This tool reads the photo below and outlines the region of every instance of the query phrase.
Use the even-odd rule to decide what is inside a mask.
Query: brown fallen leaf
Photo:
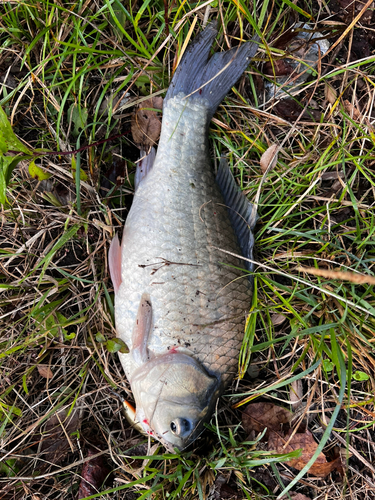
[[[359,121],[363,118],[363,116],[361,112],[359,111],[357,107],[356,107],[347,100],[344,100],[344,107],[345,109],[353,120],[358,122]]]
[[[344,178],[345,176],[344,172],[343,171],[337,172],[338,171],[333,171],[331,172],[325,172],[321,175],[321,179],[324,180],[334,180],[340,178]]]
[[[153,97],[140,104],[135,112],[132,116],[131,125],[131,130],[134,142],[143,149],[147,150],[156,143],[159,138],[161,129],[161,120],[157,113],[154,109],[162,109],[163,98],[159,97]]]
[[[283,324],[287,317],[280,313],[273,313],[271,316],[271,321],[274,326],[277,326]]]
[[[272,144],[262,155],[260,161],[260,165],[262,173],[264,173],[267,171],[271,171],[275,166],[277,162],[278,154],[278,150],[279,146],[276,144]]]
[[[66,410],[61,410],[50,417],[47,421],[42,435],[41,452],[45,461],[57,465],[63,461],[69,451],[74,451],[74,446],[73,442],[70,438],[71,434],[80,428],[79,411],[73,411],[68,418]]]
[[[316,452],[318,445],[314,439],[310,431],[295,434],[289,441],[292,431],[291,429],[284,437],[279,433],[272,431],[269,434],[268,449],[276,452],[277,453],[288,453],[302,448],[302,455],[298,458],[289,460],[287,464],[299,470],[302,470]],[[338,468],[340,458],[332,462],[327,462],[325,455],[321,452],[314,463],[309,470],[309,474],[312,474],[318,477],[325,477],[333,470]]]
[[[51,369],[46,365],[37,365],[37,368],[40,375],[45,378],[48,379],[53,377],[53,373]]]
[[[85,462],[81,475],[82,477],[78,491],[77,500],[79,500],[92,495],[98,493],[105,479],[110,472],[104,460],[103,456],[99,456]],[[96,455],[99,452],[93,448],[89,447],[87,451],[88,456]]]
[[[309,108],[304,108],[302,105],[290,98],[286,98],[277,103],[276,103],[273,109],[276,114],[286,120],[291,122],[295,122],[300,115],[303,110],[302,120],[319,122],[321,118],[322,113],[320,111]]]
[[[337,99],[337,93],[335,89],[327,83],[325,83],[325,99],[332,105],[334,105]]]
[[[283,429],[287,431],[290,427],[289,423],[293,417],[293,413],[282,407],[275,405],[272,403],[254,403],[247,406],[242,416],[242,423],[245,430],[249,435],[253,430],[257,433],[262,432],[266,427],[267,429],[265,437],[267,439],[271,431],[282,432]]]
[[[290,492],[290,498],[293,500],[311,500],[311,498],[301,493],[298,493]],[[282,497],[282,500],[287,500],[288,496],[289,495],[286,495]]]

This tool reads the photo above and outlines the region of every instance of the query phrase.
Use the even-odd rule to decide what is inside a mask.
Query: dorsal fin
[[[251,260],[253,255],[254,239],[253,231],[257,218],[254,206],[246,198],[235,181],[225,159],[221,158],[216,180],[219,186],[229,213],[230,220],[237,237],[243,256]],[[246,268],[251,271],[253,270],[253,264],[246,262]]]

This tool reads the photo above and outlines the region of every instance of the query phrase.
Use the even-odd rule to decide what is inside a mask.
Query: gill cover
[[[158,439],[171,451],[175,448],[182,450],[195,440],[204,428],[204,422],[210,418],[220,391],[220,383],[217,377],[209,375],[203,366],[196,360],[188,355],[174,352],[151,357],[147,347],[147,341],[152,325],[152,310],[151,299],[148,294],[143,294],[141,299],[133,332],[131,354],[138,367],[133,373],[130,381],[136,404],[136,420],[140,422],[146,431]]]

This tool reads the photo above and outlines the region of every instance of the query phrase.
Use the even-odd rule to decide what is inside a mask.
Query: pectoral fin
[[[121,274],[121,248],[119,240],[117,234],[116,234],[113,239],[110,246],[108,254],[109,265],[110,273],[114,288],[116,294],[117,293],[122,281]]]
[[[131,352],[134,360],[140,365],[148,361],[148,354],[147,343],[152,324],[152,309],[151,300],[149,294],[144,293],[141,298],[132,335],[132,348]]]

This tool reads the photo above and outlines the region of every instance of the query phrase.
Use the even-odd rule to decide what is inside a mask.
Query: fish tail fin
[[[217,34],[217,23],[213,22],[208,25],[204,31],[199,34],[189,46],[175,72],[166,95],[165,102],[182,92],[186,95],[194,93],[194,97],[200,97],[209,100],[209,118],[211,119],[220,103],[231,88],[237,81],[245,70],[256,53],[259,39],[256,35],[252,40],[225,52],[216,53],[209,59],[211,47]]]

